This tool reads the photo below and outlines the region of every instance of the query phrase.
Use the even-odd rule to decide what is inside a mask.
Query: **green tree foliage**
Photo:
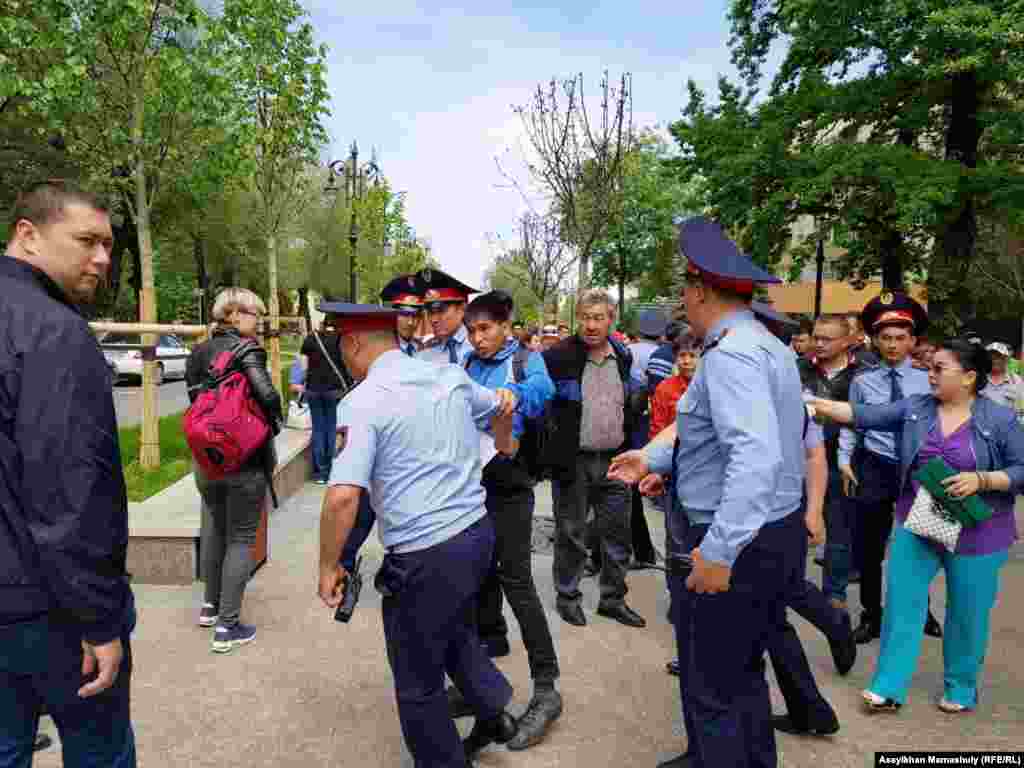
[[[625,285],[637,282],[646,277],[646,289],[668,294],[672,278],[659,285],[651,280],[659,265],[658,275],[665,277],[664,260],[659,263],[659,255],[665,252],[667,243],[673,246],[677,239],[676,220],[690,214],[699,207],[698,188],[693,182],[683,179],[667,162],[672,156],[671,147],[655,133],[649,132],[642,136],[624,160],[621,188],[611,208],[611,215],[604,233],[593,247],[593,285],[605,287],[617,285],[619,305],[625,307]]]
[[[539,325],[543,323],[547,314],[544,303],[531,286],[530,269],[527,257],[521,249],[511,249],[499,255],[485,273],[484,280],[490,290],[505,290],[514,300],[516,318],[526,323]]]
[[[815,216],[818,237],[837,231],[849,253],[837,266],[846,275],[864,278],[881,269],[887,287],[900,286],[905,271],[928,269],[930,309],[948,305],[955,317],[969,317],[965,278],[977,252],[978,218],[1006,207],[1021,208],[1024,180],[1019,168],[1022,143],[1021,76],[1024,70],[1024,8],[1008,0],[912,0],[884,3],[861,0],[734,0],[731,11],[733,55],[746,83],[720,82],[717,104],[711,105],[691,81],[689,104],[673,131],[686,156],[680,167],[707,177],[709,206],[764,264],[775,265],[790,244],[793,224],[800,216]],[[782,64],[764,101],[754,101],[765,63],[776,45],[787,46]],[[794,252],[798,262],[808,256],[815,238]]]

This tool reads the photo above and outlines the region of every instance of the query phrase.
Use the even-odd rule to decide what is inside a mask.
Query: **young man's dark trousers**
[[[508,649],[508,626],[503,614],[503,596],[507,599],[518,622],[528,656],[532,680],[536,682],[553,682],[559,677],[559,668],[549,625],[532,576],[532,525],[535,500],[533,488],[499,489],[485,482],[487,512],[497,532],[493,566],[483,584],[479,600],[478,619],[481,639],[494,656],[496,649]]]

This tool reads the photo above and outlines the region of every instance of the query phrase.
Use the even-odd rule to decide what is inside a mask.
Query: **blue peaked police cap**
[[[753,262],[750,257],[740,251],[736,245],[725,233],[719,224],[703,216],[697,216],[682,222],[679,228],[679,252],[687,261],[687,271],[698,275],[713,286],[743,294],[752,294],[754,284],[765,283],[781,283],[782,280]]]

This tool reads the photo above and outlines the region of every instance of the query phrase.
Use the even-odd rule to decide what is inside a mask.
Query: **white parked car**
[[[138,378],[141,383],[142,369],[142,339],[140,334],[109,333],[100,340],[100,345],[109,366],[115,383],[128,378]],[[158,385],[165,380],[185,378],[186,361],[190,353],[182,341],[174,336],[161,334],[157,339],[156,357],[157,361],[156,381]]]

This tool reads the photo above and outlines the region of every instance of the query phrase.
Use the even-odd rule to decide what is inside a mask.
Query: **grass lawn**
[[[159,467],[151,471],[144,471],[138,462],[141,426],[126,427],[119,430],[119,437],[121,457],[124,467],[129,501],[140,502],[168,487],[191,472],[191,453],[185,440],[182,429],[182,413],[162,417],[159,422],[159,432],[161,463]]]

